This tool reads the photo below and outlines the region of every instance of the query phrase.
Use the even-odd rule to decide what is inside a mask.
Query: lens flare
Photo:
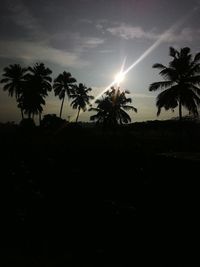
[[[115,81],[118,86],[119,86],[119,85],[125,78],[125,74],[123,72],[119,72],[115,77]]]

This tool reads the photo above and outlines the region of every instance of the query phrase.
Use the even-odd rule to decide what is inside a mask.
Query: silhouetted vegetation
[[[92,96],[87,94],[92,90],[91,88],[87,88],[86,86],[80,83],[78,86],[74,86],[71,96],[72,99],[73,97],[73,102],[72,100],[71,105],[74,109],[78,109],[78,113],[76,119],[76,123],[78,120],[81,109],[83,111],[85,111],[87,110],[87,106],[90,105],[90,100],[95,98]]]
[[[22,120],[21,120],[19,125],[22,129],[27,130],[33,130],[36,126],[33,119],[31,118],[27,118]]]
[[[47,114],[46,116],[45,114],[41,122],[41,127],[43,128],[50,129],[54,129],[54,130],[58,129],[63,126],[66,126],[67,121],[61,118],[56,116],[56,114]]]
[[[76,81],[76,79],[71,76],[71,73],[67,72],[64,71],[63,73],[58,75],[58,77],[54,80],[54,84],[53,86],[55,94],[56,97],[58,95],[60,100],[62,100],[60,111],[60,118],[62,115],[62,111],[65,98],[66,95],[66,93],[69,98],[72,92],[73,87]]]
[[[131,98],[127,98],[125,94],[129,94],[129,91],[121,91],[120,88],[116,88],[112,87],[110,91],[109,89],[101,99],[98,99],[94,102],[98,105],[97,106],[96,108],[90,108],[90,111],[94,111],[98,113],[90,117],[91,121],[95,121],[98,123],[102,123],[105,125],[111,125],[111,126],[119,124],[127,123],[131,122],[131,117],[127,114],[126,110],[133,110],[137,112],[136,108],[127,104],[132,102]]]
[[[152,68],[157,68],[161,70],[159,74],[165,79],[165,81],[157,82],[151,84],[149,90],[152,91],[160,89],[166,89],[158,95],[156,104],[158,108],[157,116],[159,115],[163,106],[166,110],[171,109],[175,109],[178,105],[179,109],[179,115],[180,121],[182,118],[182,106],[189,110],[189,112],[195,116],[198,116],[198,108],[200,105],[200,88],[198,87],[200,83],[200,53],[197,53],[193,59],[190,52],[190,48],[186,47],[183,48],[178,51],[172,47],[170,47],[170,56],[174,59],[169,62],[169,66],[167,67],[159,63],[154,64]]]
[[[19,64],[15,64],[13,65],[9,65],[9,66],[4,68],[4,72],[2,76],[5,77],[0,82],[5,84],[3,88],[4,91],[8,91],[9,96],[13,97],[13,95],[15,95],[18,106],[21,110],[21,115],[23,120],[23,109],[20,105],[20,99],[24,89],[24,84],[25,80],[24,76],[27,70],[26,68],[22,68]]]

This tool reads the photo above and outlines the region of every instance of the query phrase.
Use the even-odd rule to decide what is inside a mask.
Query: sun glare
[[[125,78],[125,73],[123,72],[119,72],[115,77],[115,82],[119,85]]]

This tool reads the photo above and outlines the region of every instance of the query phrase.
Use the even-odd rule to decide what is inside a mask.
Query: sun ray
[[[120,72],[115,76],[115,82],[117,85],[118,88],[120,84],[124,79],[125,77],[124,69],[126,61],[126,57],[125,57],[122,64]]]

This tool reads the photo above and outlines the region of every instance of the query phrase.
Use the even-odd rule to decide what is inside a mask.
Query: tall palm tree
[[[118,88],[111,87],[111,90],[108,90],[105,94],[105,95],[102,99],[98,99],[94,102],[98,105],[97,106],[96,108],[91,108],[90,111],[94,111],[98,112],[96,114],[91,116],[90,118],[91,120],[110,125],[113,125],[127,123],[131,122],[131,118],[127,112],[126,111],[132,110],[136,112],[137,112],[137,109],[131,105],[127,104],[132,103],[132,99],[126,97],[126,94],[129,94],[129,91],[122,91]]]
[[[49,76],[53,73],[52,72],[48,67],[46,67],[44,63],[37,63],[32,67],[28,67],[28,69],[30,77],[31,78],[36,80],[38,84],[40,93],[44,96],[47,96],[49,91],[53,90],[52,89],[52,85],[51,87],[52,78]]]
[[[38,106],[37,110],[35,114],[39,114],[39,121],[41,121],[41,115],[43,108],[39,107],[41,105],[45,105],[45,101],[44,99],[48,94],[48,92],[52,90],[52,84],[51,86],[52,79],[50,76],[53,72],[43,64],[45,63],[37,63],[32,67],[28,67],[28,69],[29,73],[26,75],[27,89],[28,90],[26,93],[28,97],[28,91],[29,91],[32,96],[32,100],[34,103],[35,100],[35,107]],[[33,105],[31,105],[33,108],[34,104],[33,102]],[[29,100],[26,97],[27,101]]]
[[[74,86],[73,90],[73,94],[72,92],[71,96],[73,99],[72,103],[71,101],[71,105],[74,109],[78,109],[77,118],[76,116],[76,121],[77,123],[79,116],[81,108],[84,111],[88,110],[87,109],[87,105],[90,105],[90,100],[95,98],[92,96],[87,94],[93,89],[87,87],[81,83],[78,85]]]
[[[66,93],[69,98],[71,94],[74,84],[76,81],[76,79],[70,75],[72,74],[64,71],[63,73],[58,75],[56,79],[55,78],[53,86],[54,90],[55,96],[60,96],[58,97],[62,100],[61,104],[60,113],[60,119],[62,115],[62,111],[65,98],[66,95]]]
[[[198,107],[200,104],[200,87],[199,89],[200,81],[200,53],[197,53],[193,58],[190,52],[190,48],[186,47],[183,48],[179,51],[170,46],[170,56],[172,57],[172,61],[169,62],[169,66],[166,66],[159,63],[154,64],[152,68],[156,68],[160,70],[159,74],[164,78],[164,81],[156,82],[152,83],[149,88],[150,91],[154,91],[158,89],[165,89],[157,97],[156,103],[158,110],[157,115],[159,115],[163,106],[167,110],[172,109],[172,110],[178,106],[179,108],[179,116],[180,122],[182,119],[182,107],[184,107],[192,114],[196,116],[198,115]]]
[[[4,72],[2,76],[4,77],[0,82],[5,84],[3,88],[4,91],[8,91],[9,96],[13,97],[13,95],[15,95],[16,101],[19,102],[19,99],[23,89],[24,80],[25,74],[27,70],[26,68],[22,68],[19,64],[15,64],[13,65],[9,65],[9,66],[4,68]],[[21,114],[23,120],[23,111],[21,108]],[[20,107],[19,104],[18,107]]]
[[[23,109],[26,114],[28,114],[28,117],[34,117],[35,114],[39,114],[39,120],[41,120],[41,114],[43,110],[43,105],[45,105],[45,101],[44,98],[48,95],[48,91],[52,90],[51,83],[52,79],[51,79],[50,75],[52,72],[48,67],[47,69],[43,63],[37,63],[32,67],[28,67],[28,72],[24,77],[24,82],[22,90],[22,92],[19,98],[19,102],[18,106],[22,109]]]

